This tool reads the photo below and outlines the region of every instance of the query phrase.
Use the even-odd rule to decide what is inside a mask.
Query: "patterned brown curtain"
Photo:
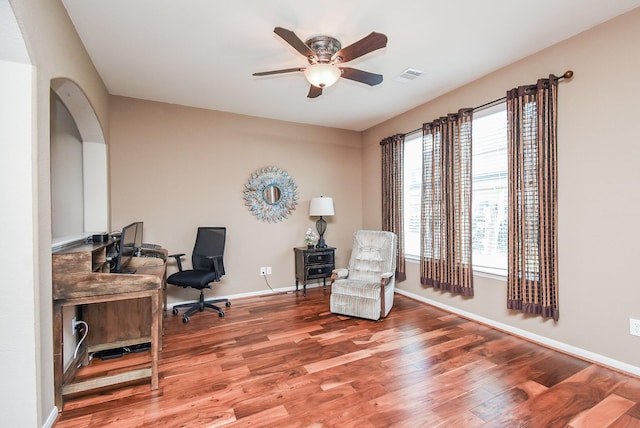
[[[383,139],[380,143],[382,147],[382,230],[394,232],[397,236],[398,244],[396,266],[396,281],[402,281],[406,279],[404,241],[404,213],[403,209],[404,191],[404,135],[399,134]]]
[[[473,109],[462,109],[456,114],[452,114],[423,125],[423,162],[421,232],[421,283],[439,289],[466,296],[474,296],[473,283],[471,227],[472,222],[471,207],[472,173],[471,169],[472,151],[471,146]]]
[[[508,308],[548,318],[559,319],[558,298],[557,227],[557,149],[556,145],[557,111],[557,77],[552,75],[547,79],[540,79],[536,85],[518,87],[507,92],[509,174],[508,273]]]

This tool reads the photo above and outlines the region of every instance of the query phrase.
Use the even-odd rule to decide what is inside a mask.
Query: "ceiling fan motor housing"
[[[316,36],[306,41],[305,43],[310,49],[316,53],[318,63],[329,63],[334,54],[336,54],[341,48],[341,43],[337,39],[327,36]],[[315,58],[311,57],[307,57],[310,64],[315,63]]]

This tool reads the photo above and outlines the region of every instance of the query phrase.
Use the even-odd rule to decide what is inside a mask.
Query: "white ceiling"
[[[639,6],[640,0],[393,0],[326,0],[316,3],[291,0],[238,0],[232,1],[190,0],[62,0],[99,73],[111,94],[275,119],[361,131],[562,40]],[[351,61],[344,65],[384,75],[383,84],[372,87],[342,78],[315,100],[306,98],[309,86],[301,72],[259,77],[251,76],[255,72],[306,66],[307,60],[273,32],[276,25],[291,30],[303,41],[317,35],[327,35],[338,39],[344,47],[375,31],[388,35],[387,47]],[[408,83],[393,80],[408,67],[424,71],[422,76]],[[548,70],[559,74],[566,70]]]

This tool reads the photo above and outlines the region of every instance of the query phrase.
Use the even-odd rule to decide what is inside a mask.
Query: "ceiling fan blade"
[[[381,33],[372,32],[367,36],[356,42],[342,49],[332,56],[332,61],[341,62],[347,62],[381,48],[386,47],[387,41],[387,36]]]
[[[290,69],[272,70],[274,71],[261,72],[253,73],[253,76],[264,76],[269,75],[286,73],[293,72],[304,71],[304,68],[288,68]]]
[[[368,72],[348,67],[339,67],[342,71],[341,77],[366,84],[372,86],[380,84],[383,80],[383,76],[381,75]]]
[[[275,27],[274,32],[284,40],[301,54],[308,58],[311,57],[316,58],[315,52],[308,47],[293,31],[288,30],[281,27]]]
[[[317,87],[313,85],[310,85],[310,89],[308,94],[307,97],[310,98],[316,98],[321,95],[322,95],[322,88]]]

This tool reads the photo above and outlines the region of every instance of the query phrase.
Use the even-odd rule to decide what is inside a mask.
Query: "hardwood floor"
[[[150,392],[148,381],[89,395],[67,398],[55,427],[239,427],[573,427],[640,427],[640,380],[525,341],[397,294],[389,318],[376,322],[329,314],[329,289],[309,288],[306,299],[302,294],[280,294],[235,300],[222,319],[212,312],[194,314],[188,324],[182,324],[180,316],[167,315],[160,364],[160,389]],[[105,368],[115,372],[122,365],[148,362],[148,351],[109,361],[95,360],[81,371],[82,377]]]

